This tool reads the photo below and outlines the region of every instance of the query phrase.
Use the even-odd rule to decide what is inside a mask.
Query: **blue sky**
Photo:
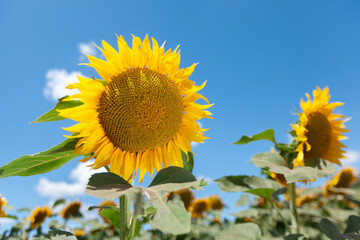
[[[100,44],[103,39],[116,47],[116,34],[121,35],[129,42],[132,34],[143,38],[147,33],[161,42],[166,41],[165,49],[174,48],[180,44],[181,54],[181,67],[187,67],[196,62],[200,62],[191,78],[199,84],[208,79],[207,86],[200,92],[215,104],[211,109],[214,119],[201,121],[203,127],[211,129],[206,133],[211,139],[193,148],[196,154],[194,174],[211,179],[237,174],[258,175],[260,171],[250,163],[250,157],[258,152],[269,151],[271,144],[265,141],[239,146],[230,144],[245,134],[250,135],[269,128],[275,129],[277,141],[288,142],[287,130],[297,119],[292,113],[299,108],[300,98],[304,98],[306,92],[310,92],[318,85],[322,88],[329,85],[332,100],[346,103],[336,111],[352,118],[346,125],[351,131],[345,143],[348,147],[353,165],[359,168],[358,157],[360,150],[360,96],[359,92],[360,66],[360,2],[356,1],[245,1],[164,1],[55,1],[28,1],[4,0],[0,3],[0,60],[2,83],[0,128],[2,133],[0,166],[22,155],[43,151],[64,140],[62,127],[70,126],[73,122],[67,121],[28,125],[31,121],[54,106],[56,102],[43,93],[48,81],[63,81],[79,72],[86,76],[98,76],[92,68],[77,65],[84,60],[79,51],[93,51],[90,43]],[[76,173],[70,173],[79,165],[78,161],[74,160],[58,170],[40,176],[0,178],[0,193],[8,199],[10,204],[17,208],[48,204],[55,194],[39,183],[52,183],[68,187],[87,182],[76,177]],[[212,183],[204,191],[196,192],[197,197],[219,193],[230,208],[226,212],[235,212],[233,205],[240,194],[220,193],[216,184]],[[101,200],[80,193],[73,195],[63,192],[70,199],[80,199],[89,205],[96,204]]]

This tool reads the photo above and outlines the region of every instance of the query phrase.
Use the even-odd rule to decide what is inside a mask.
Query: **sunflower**
[[[346,167],[342,169],[330,180],[331,181],[326,182],[323,188],[323,191],[325,196],[329,196],[335,194],[347,195],[346,193],[340,190],[334,189],[334,187],[337,188],[347,188],[351,187],[351,185],[357,181],[357,177],[358,173],[356,169],[352,167]]]
[[[225,206],[220,197],[216,195],[215,195],[208,197],[209,204],[210,202],[211,209],[215,210],[219,210],[223,209],[224,205]]]
[[[8,204],[7,203],[8,201],[4,198],[6,197],[1,197],[1,193],[0,196],[0,217],[2,217],[6,216],[6,214],[4,210],[3,211],[2,207]]]
[[[302,98],[300,103],[303,113],[300,114],[299,123],[290,126],[295,130],[299,144],[296,150],[298,153],[294,163],[294,168],[298,166],[314,166],[315,159],[324,159],[336,164],[341,165],[339,159],[345,158],[342,148],[347,147],[339,141],[346,138],[346,137],[341,134],[348,132],[343,123],[347,121],[343,115],[332,113],[335,108],[343,105],[343,103],[337,102],[329,103],[330,98],[328,86],[321,90],[318,86],[317,89],[313,91],[314,98],[312,101],[309,94],[306,94],[308,100],[305,102]]]
[[[74,236],[78,237],[82,236],[86,236],[86,232],[84,230],[78,229],[74,231]]]
[[[31,229],[35,229],[39,227],[45,220],[45,219],[51,215],[51,210],[48,206],[44,206],[44,208],[38,207],[35,208],[35,209],[27,219],[31,221],[30,228]]]
[[[61,215],[63,219],[69,219],[71,217],[75,217],[81,215],[80,211],[79,211],[81,206],[81,202],[79,201],[75,201],[70,203],[61,211],[60,215]]]
[[[338,188],[348,188],[354,183],[357,181],[357,177],[358,173],[356,169],[352,167],[344,167],[346,168],[341,169],[333,178],[331,181],[331,185]]]
[[[209,211],[211,207],[211,205],[208,199],[195,199],[192,203],[189,209],[192,213],[192,217],[195,218],[201,218],[203,217],[203,213]]]
[[[193,191],[192,191],[189,189],[182,189],[177,191],[171,192],[167,195],[167,200],[172,200],[176,194],[177,195],[178,195],[183,203],[187,211],[189,208],[194,199],[195,199]]]
[[[87,55],[90,63],[85,64],[95,69],[103,80],[78,77],[79,82],[71,84],[66,88],[73,89],[78,89],[80,93],[68,97],[64,100],[78,100],[85,104],[77,107],[59,110],[59,115],[80,122],[74,126],[64,129],[76,134],[75,138],[81,138],[76,145],[75,153],[86,155],[94,153],[91,157],[82,161],[86,161],[93,157],[97,160],[91,165],[95,169],[110,165],[110,171],[121,176],[129,181],[135,177],[139,168],[140,170],[139,182],[148,171],[151,178],[155,168],[158,172],[162,167],[175,166],[183,167],[181,151],[185,153],[192,152],[190,142],[202,142],[206,138],[203,132],[207,129],[202,129],[196,121],[203,118],[210,118],[211,113],[205,110],[212,106],[207,99],[197,92],[205,86],[206,82],[197,87],[194,82],[188,79],[194,70],[196,63],[187,68],[180,68],[180,53],[178,49],[165,51],[163,44],[160,48],[158,44],[152,37],[152,48],[147,34],[143,41],[133,35],[132,48],[128,46],[122,36],[118,37],[118,52],[105,41],[102,42],[103,48],[98,47],[104,55],[106,60]],[[201,98],[209,104],[203,105],[194,102]]]

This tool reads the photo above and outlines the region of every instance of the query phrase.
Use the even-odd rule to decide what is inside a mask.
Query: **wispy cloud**
[[[341,160],[342,164],[345,165],[353,165],[358,162],[359,162],[360,158],[360,151],[350,150],[348,150],[345,154],[346,158]]]
[[[98,170],[92,170],[87,166],[93,163],[89,162],[86,163],[79,163],[76,168],[71,171],[69,177],[72,183],[64,182],[66,181],[54,182],[46,178],[41,178],[38,183],[36,187],[37,192],[42,196],[53,198],[59,198],[80,196],[84,195],[87,183],[92,174],[99,172],[103,172],[105,171],[100,169]]]
[[[47,79],[46,85],[43,91],[45,97],[51,100],[56,100],[67,95],[73,95],[73,94],[78,92],[78,90],[71,89],[67,89],[66,86],[71,83],[78,82],[77,77],[78,75],[82,77],[82,73],[78,71],[68,72],[64,69],[50,69],[46,74],[46,81]]]
[[[83,43],[79,43],[78,46],[79,51],[82,53],[80,57],[80,60],[83,61],[87,59],[86,56],[87,55],[91,55],[97,57],[99,57],[99,50],[95,47],[93,43],[87,43],[81,42]]]

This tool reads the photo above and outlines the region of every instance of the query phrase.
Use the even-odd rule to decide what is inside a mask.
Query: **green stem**
[[[292,232],[296,234],[300,232],[299,229],[298,220],[298,216],[296,206],[296,187],[294,182],[289,184],[290,199],[290,203],[291,217],[292,227],[294,231]]]
[[[129,229],[130,210],[130,199],[125,195],[123,195],[119,197],[119,201],[120,205],[119,204],[120,210],[120,240],[127,240],[127,237]]]
[[[136,227],[138,220],[134,214],[133,214],[131,222],[130,230],[129,235],[129,240],[132,240],[134,238]]]
[[[289,233],[290,234],[292,233],[291,229],[283,215],[280,210],[272,200],[271,203],[273,207],[279,215],[284,223],[285,227]]]

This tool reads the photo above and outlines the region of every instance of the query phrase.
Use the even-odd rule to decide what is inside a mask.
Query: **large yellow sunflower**
[[[328,86],[322,90],[318,87],[313,92],[314,98],[312,101],[309,94],[306,94],[308,100],[305,102],[302,98],[300,103],[303,113],[300,114],[299,123],[292,125],[292,127],[295,131],[299,142],[297,149],[298,154],[295,160],[294,167],[307,165],[311,165],[311,160],[318,158],[324,159],[337,164],[341,165],[339,159],[346,157],[342,154],[346,151],[341,149],[346,146],[339,141],[346,138],[342,134],[348,131],[343,124],[347,119],[342,115],[333,113],[333,109],[344,104],[340,102],[335,102],[329,103],[330,98]]]
[[[162,167],[175,166],[183,166],[181,154],[181,150],[186,153],[191,150],[191,141],[200,142],[207,138],[203,132],[207,129],[201,129],[196,120],[204,118],[210,118],[211,113],[204,110],[212,106],[195,103],[198,99],[208,100],[197,92],[205,86],[206,81],[200,86],[195,86],[194,82],[188,79],[194,70],[196,63],[187,68],[180,68],[180,53],[178,49],[165,51],[163,44],[160,48],[158,44],[152,37],[152,48],[147,35],[142,42],[138,37],[133,36],[132,49],[128,46],[121,35],[118,39],[118,51],[103,40],[103,49],[99,48],[104,55],[106,60],[87,55],[90,63],[84,64],[94,68],[104,81],[77,76],[80,83],[69,84],[68,89],[78,89],[80,93],[66,98],[66,100],[79,100],[85,104],[80,106],[59,111],[59,115],[79,122],[81,122],[65,130],[78,134],[75,137],[81,137],[76,146],[75,152],[84,155],[94,153],[92,157],[96,159],[92,167],[96,169],[110,164],[110,171],[128,180],[134,179],[139,168],[140,169],[140,182],[148,171],[152,178],[154,167],[158,172]]]

